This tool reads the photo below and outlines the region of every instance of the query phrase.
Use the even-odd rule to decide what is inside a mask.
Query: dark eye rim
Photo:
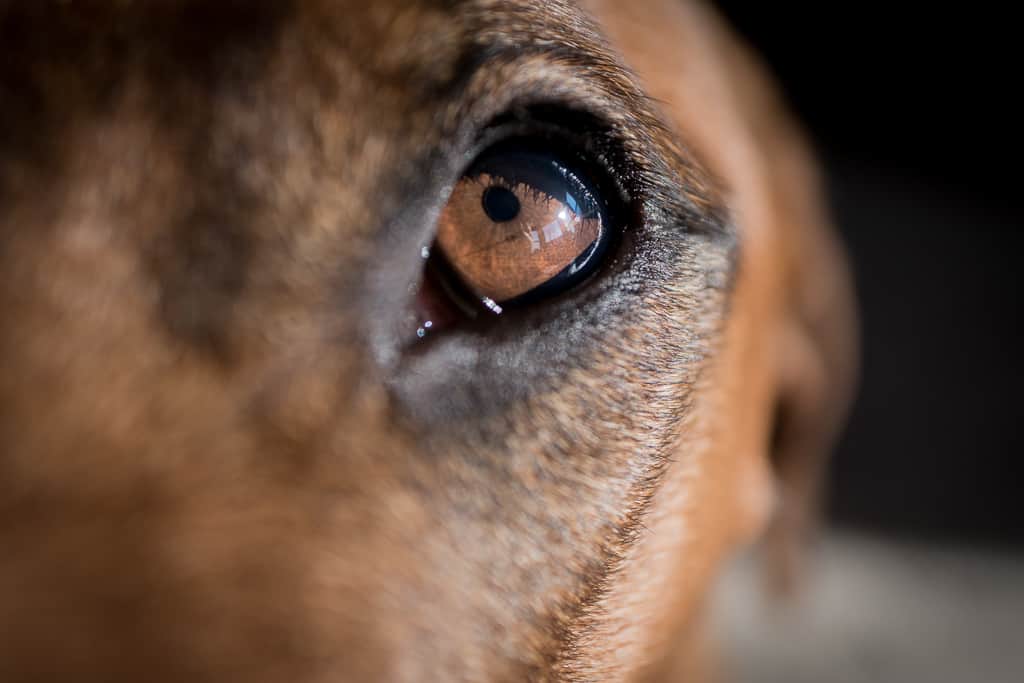
[[[617,211],[621,209],[621,217],[630,219],[624,229],[633,228],[641,193],[640,173],[623,145],[621,136],[614,132],[611,125],[594,114],[557,104],[537,104],[519,107],[494,118],[483,127],[465,155],[466,161],[458,177],[465,175],[479,158],[483,156],[492,148],[514,139],[528,139],[556,149],[572,161],[575,168],[592,170],[585,176],[601,193],[610,209]]]
[[[502,149],[530,151],[551,156],[580,179],[600,208],[605,223],[601,239],[596,242],[586,260],[597,262],[579,277],[563,281],[560,277],[577,263],[578,259],[547,281],[520,295],[501,302],[498,308],[504,313],[519,309],[535,307],[547,301],[570,296],[601,275],[622,250],[625,241],[637,226],[637,203],[627,182],[637,174],[623,172],[625,155],[617,147],[609,130],[587,114],[561,112],[560,124],[537,118],[539,112],[536,108],[528,112],[522,111],[500,117],[484,128],[458,177],[470,176],[481,159],[500,153]],[[441,251],[433,244],[425,267],[460,311],[473,319],[490,305],[481,302],[460,279]]]

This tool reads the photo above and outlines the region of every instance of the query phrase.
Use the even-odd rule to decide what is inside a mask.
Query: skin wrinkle
[[[641,680],[665,674],[698,680],[701,597],[722,557],[766,521],[740,498],[770,486],[769,425],[781,395],[798,407],[793,439],[778,454],[788,520],[804,520],[797,495],[810,494],[818,456],[846,401],[845,296],[838,261],[793,134],[771,99],[745,102],[732,44],[703,10],[670,11],[658,0],[626,5],[531,0],[242,2],[78,0],[74,3],[1,2],[0,123],[0,541],[9,551],[0,556],[0,680],[383,680],[552,681]],[[459,177],[498,131],[562,136],[609,166],[631,215],[620,249],[586,286],[483,324],[465,323],[412,348],[398,331],[422,272],[421,253]]]

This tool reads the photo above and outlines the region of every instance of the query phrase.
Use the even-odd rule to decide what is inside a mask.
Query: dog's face
[[[849,304],[841,262],[825,226],[801,147],[758,75],[705,9],[685,3],[451,2],[83,2],[0,2],[0,545],[0,677],[4,680],[584,680],[669,674],[693,665],[701,596],[725,551],[756,534],[774,512],[780,531],[799,527],[816,465],[844,403],[849,373]],[[554,216],[579,239],[568,246],[540,224]]]

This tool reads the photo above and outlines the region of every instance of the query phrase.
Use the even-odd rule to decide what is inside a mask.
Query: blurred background
[[[833,463],[829,483],[828,526],[803,597],[791,605],[773,607],[761,598],[748,567],[741,563],[723,590],[721,628],[729,632],[731,666],[740,681],[1024,681],[1024,510],[1018,461],[1024,454],[1024,371],[1018,325],[1022,310],[1024,226],[1021,76],[1014,22],[982,3],[913,6],[909,3],[751,3],[723,1],[719,7],[768,64],[814,140],[825,168],[834,215],[853,263],[862,315],[863,372],[860,395]]]

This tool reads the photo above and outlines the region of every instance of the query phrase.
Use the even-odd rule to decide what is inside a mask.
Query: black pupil
[[[489,186],[482,195],[482,204],[485,212],[494,222],[504,222],[514,219],[520,212],[520,202],[513,192],[502,186]]]

